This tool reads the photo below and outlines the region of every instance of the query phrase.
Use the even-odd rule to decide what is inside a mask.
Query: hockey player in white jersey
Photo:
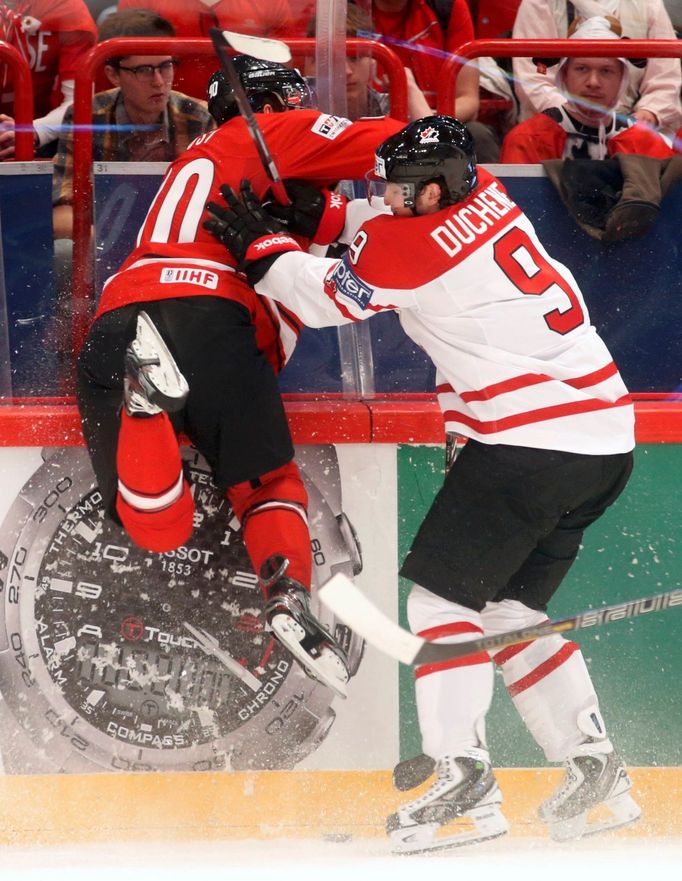
[[[532,225],[495,177],[476,165],[472,141],[465,127],[452,117],[432,116],[412,123],[378,147],[369,197],[381,196],[390,213],[377,214],[355,229],[347,228],[348,251],[341,260],[304,254],[284,232],[311,221],[317,199],[309,187],[292,186],[293,208],[271,208],[279,217],[268,220],[245,182],[239,200],[233,190],[222,188],[228,207],[211,204],[206,227],[229,248],[258,293],[281,300],[311,327],[361,321],[383,310],[396,310],[406,333],[430,355],[437,369],[437,392],[447,431],[468,438],[421,526],[400,572],[415,583],[408,600],[409,627],[424,638],[451,643],[536,624],[546,618],[547,605],[576,557],[585,530],[619,496],[631,475],[635,413],[613,358],[591,324],[582,294],[570,270],[547,254]],[[486,743],[485,723],[493,692],[493,663],[500,668],[513,703],[549,761],[565,764],[565,780],[538,811],[556,839],[568,839],[635,821],[641,812],[629,793],[631,781],[610,740],[583,656],[577,643],[556,635],[510,648],[416,668],[416,697],[423,752],[434,760],[435,780],[427,792],[401,806],[388,820],[388,831],[400,853],[432,850],[485,840],[508,831]],[[591,823],[590,809],[603,804],[610,809],[607,818]],[[473,831],[456,831],[458,817],[473,819]]]

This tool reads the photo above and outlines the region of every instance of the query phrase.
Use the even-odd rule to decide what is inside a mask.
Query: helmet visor
[[[388,181],[384,178],[379,176],[372,170],[367,172],[365,177],[367,196],[370,205],[374,207],[383,207],[386,191],[389,186],[399,191],[405,200],[406,205],[414,204],[416,188],[415,183],[403,182],[396,182]]]

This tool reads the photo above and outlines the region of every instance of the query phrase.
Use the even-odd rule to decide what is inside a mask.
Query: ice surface
[[[438,854],[396,857],[390,854],[386,839],[365,839],[341,842],[313,840],[273,840],[96,844],[38,848],[8,848],[0,850],[0,881],[119,881],[136,878],[145,881],[266,881],[350,881],[426,881],[532,881],[572,881],[588,877],[603,878],[606,872],[611,881],[640,881],[647,877],[660,881],[678,881],[682,875],[682,839],[603,836],[567,844],[555,844],[544,839],[508,838]]]

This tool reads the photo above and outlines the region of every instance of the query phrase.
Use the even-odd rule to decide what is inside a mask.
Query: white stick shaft
[[[317,592],[322,603],[341,619],[355,632],[383,653],[407,665],[411,665],[425,641],[399,626],[372,603],[364,595],[347,576],[338,573],[326,582]]]
[[[247,35],[226,30],[222,32],[226,41],[236,52],[264,60],[282,64],[288,63],[291,59],[291,52],[287,44],[281,41],[262,37]]]

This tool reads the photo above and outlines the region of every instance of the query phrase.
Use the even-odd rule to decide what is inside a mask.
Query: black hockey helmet
[[[413,208],[418,194],[427,183],[434,181],[440,184],[442,190],[441,208],[463,200],[477,185],[476,157],[473,139],[465,125],[453,117],[442,115],[435,115],[414,121],[382,143],[375,152],[375,170],[367,176],[373,196],[383,195],[374,184],[389,182],[402,185],[405,196],[405,206]]]
[[[254,112],[261,112],[266,102],[273,104],[279,112],[313,106],[311,91],[303,77],[297,69],[285,67],[281,64],[258,59],[245,55],[236,55],[233,60],[236,71],[251,106]],[[210,78],[208,84],[208,110],[219,126],[239,113],[234,93],[222,70],[218,70]]]

